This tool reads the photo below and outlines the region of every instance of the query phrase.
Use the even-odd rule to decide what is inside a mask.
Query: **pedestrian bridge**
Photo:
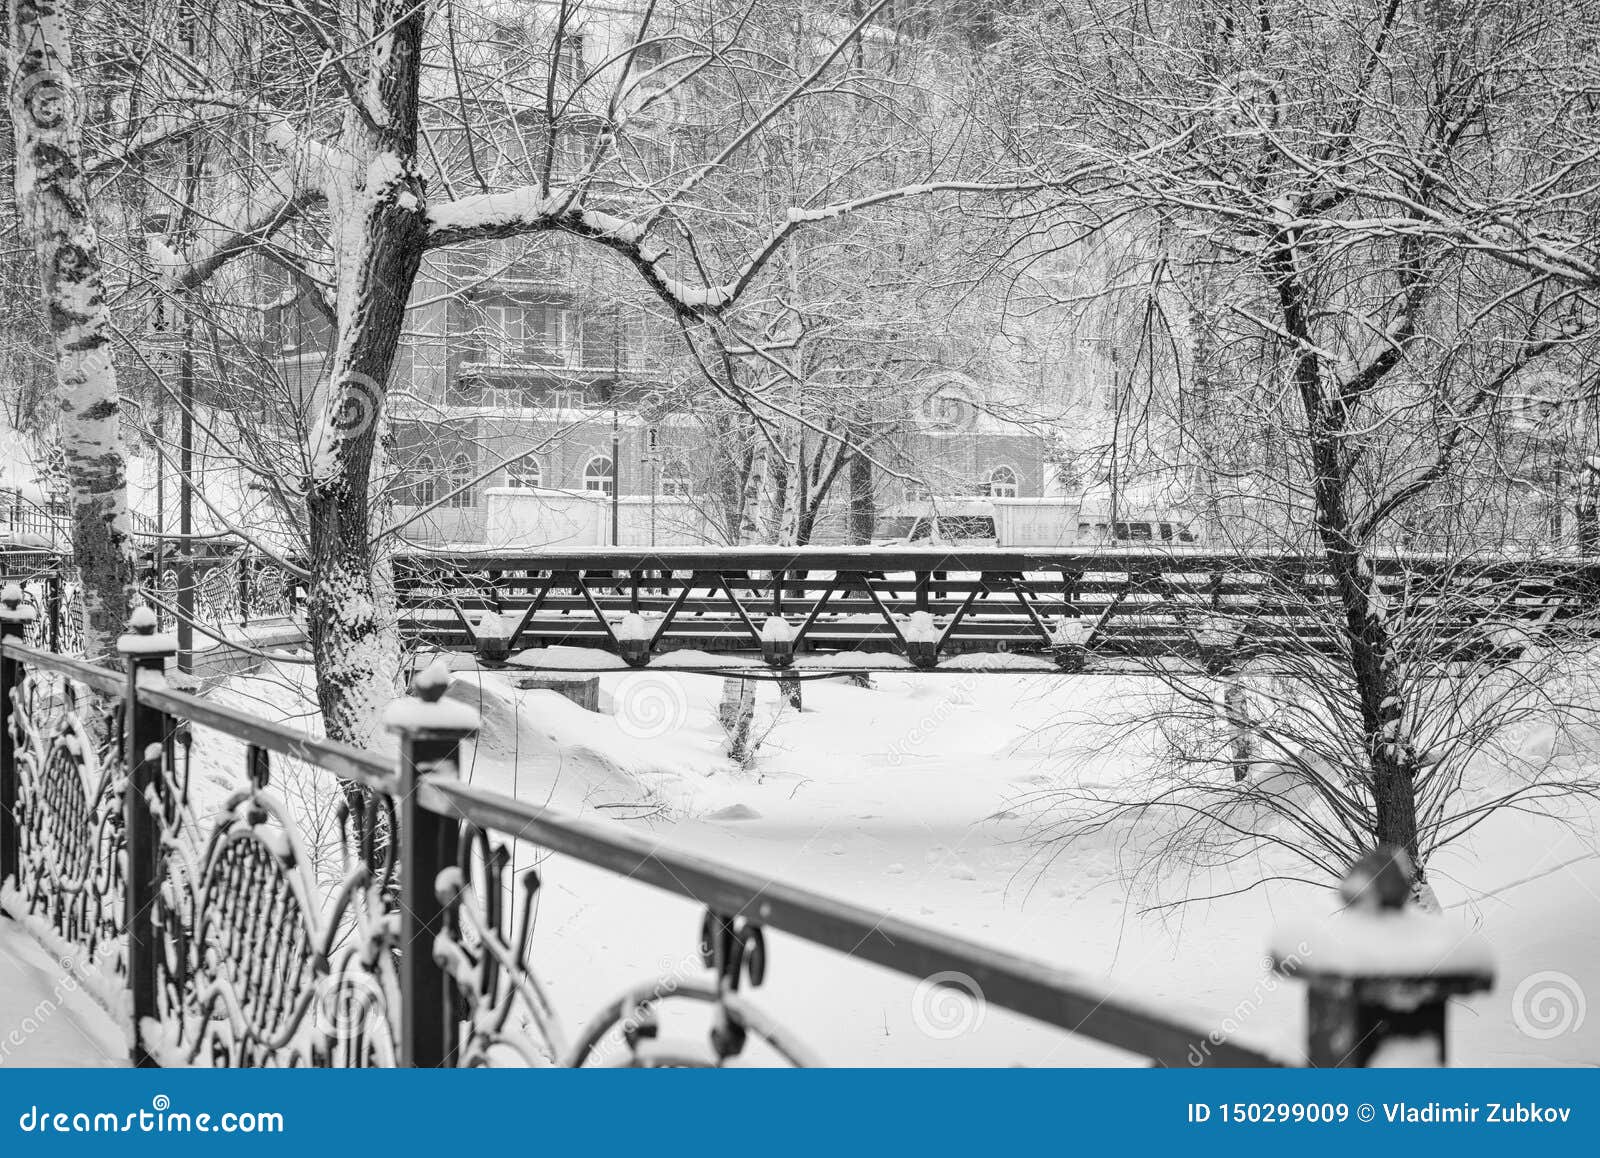
[[[866,670],[983,671],[1151,671],[1176,663],[1224,672],[1252,662],[1299,664],[1309,657],[1343,655],[1348,626],[1321,556],[1223,552],[1201,548],[960,549],[807,548],[577,550],[522,554],[408,553],[395,560],[402,633],[408,641],[530,667],[581,670],[654,666],[679,670],[794,677]],[[1532,642],[1574,632],[1590,634],[1600,579],[1600,562],[1579,558],[1454,560],[1434,555],[1376,555],[1373,567],[1400,646],[1448,663],[1510,659]]]

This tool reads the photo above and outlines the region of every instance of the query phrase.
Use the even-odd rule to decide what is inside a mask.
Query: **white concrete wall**
[[[612,510],[611,497],[595,492],[585,493],[544,489],[490,488],[483,494],[487,512],[485,544],[494,549],[600,546],[610,545]],[[710,542],[706,522],[693,499],[623,495],[618,501],[619,546],[700,546]]]

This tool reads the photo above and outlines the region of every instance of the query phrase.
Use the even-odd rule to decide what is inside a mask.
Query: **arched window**
[[[1013,498],[1018,496],[1018,481],[1016,471],[1008,466],[1003,465],[993,468],[988,474],[988,493],[990,497],[1003,498]]]
[[[585,490],[609,495],[613,493],[614,483],[613,463],[608,456],[598,455],[589,460],[584,469],[583,476],[583,485]]]
[[[536,489],[542,486],[542,466],[536,459],[528,458],[512,464],[507,470],[507,485],[514,488],[529,489]]]
[[[474,505],[474,494],[470,484],[474,476],[473,463],[465,453],[456,455],[452,461],[446,485],[449,496],[448,505],[455,508],[466,508]]]
[[[410,488],[410,501],[417,506],[426,506],[435,502],[435,478],[436,464],[431,457],[425,456],[415,461],[412,470],[412,478]]]

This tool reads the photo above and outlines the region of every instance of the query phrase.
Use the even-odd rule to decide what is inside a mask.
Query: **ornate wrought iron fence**
[[[25,644],[32,608],[13,584],[0,597],[0,892],[6,913],[98,968],[107,1005],[128,1018],[136,1064],[473,1066],[514,1060],[529,1064],[722,1065],[761,1042],[779,1062],[811,1064],[816,1056],[751,995],[766,980],[769,929],[923,980],[962,976],[977,986],[986,1002],[1168,1065],[1279,1065],[1285,1060],[1173,1012],[1131,1002],[1108,985],[652,841],[623,828],[569,816],[462,783],[459,747],[476,733],[476,713],[444,696],[450,675],[441,664],[424,672],[386,718],[401,740],[396,761],[328,742],[167,687],[162,672],[174,649],[142,609],[119,644],[128,671],[119,674]],[[688,899],[704,909],[697,945],[704,975],[641,979],[569,1033],[545,986],[531,946],[538,872],[510,881],[511,845],[523,842]],[[1485,972],[1372,977],[1310,972],[1295,958],[1279,968],[1310,979],[1310,1063],[1363,1065],[1391,1034],[1433,1041],[1443,1061],[1445,999],[1489,984]],[[274,788],[275,768],[301,762],[337,793],[343,857],[334,880],[319,879],[301,815]],[[238,785],[219,803],[197,799],[196,750],[209,751],[208,783],[218,770],[215,745],[202,736],[239,746]],[[710,1006],[713,1024],[704,1042],[672,1045],[658,1033],[663,1009],[681,1003]],[[1366,864],[1360,881],[1389,879]]]

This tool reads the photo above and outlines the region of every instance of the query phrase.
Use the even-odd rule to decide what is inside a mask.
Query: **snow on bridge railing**
[[[1355,867],[1339,925],[1280,933],[1273,946],[1276,969],[1309,982],[1309,1036],[1302,1056],[1287,1058],[1240,1041],[1228,1023],[1134,999],[1115,986],[656,842],[624,827],[563,814],[462,783],[460,746],[476,734],[476,712],[445,695],[450,672],[435,663],[385,715],[400,744],[397,760],[350,748],[166,686],[163,672],[175,649],[144,609],[119,643],[126,673],[52,655],[20,642],[33,611],[13,585],[0,598],[0,890],[5,909],[89,978],[109,1010],[127,1013],[136,1064],[433,1066],[502,1063],[719,1065],[752,1054],[807,1065],[817,1056],[751,995],[767,979],[769,929],[887,968],[928,986],[949,985],[988,1003],[1167,1065],[1359,1065],[1393,1059],[1444,1061],[1446,998],[1488,987],[1489,961],[1436,918],[1405,908],[1403,855],[1378,854]],[[697,957],[703,971],[643,979],[570,1035],[530,955],[539,872],[511,876],[512,845],[527,844],[690,900],[703,909]],[[685,1048],[659,1033],[663,1012],[691,1003],[710,1008],[706,1040]],[[334,795],[340,862],[333,865],[316,788]],[[225,797],[211,795],[225,771],[218,752],[237,744],[243,771]],[[1384,956],[1382,945],[1450,945],[1438,959]],[[297,784],[294,794],[274,790],[275,777]]]

